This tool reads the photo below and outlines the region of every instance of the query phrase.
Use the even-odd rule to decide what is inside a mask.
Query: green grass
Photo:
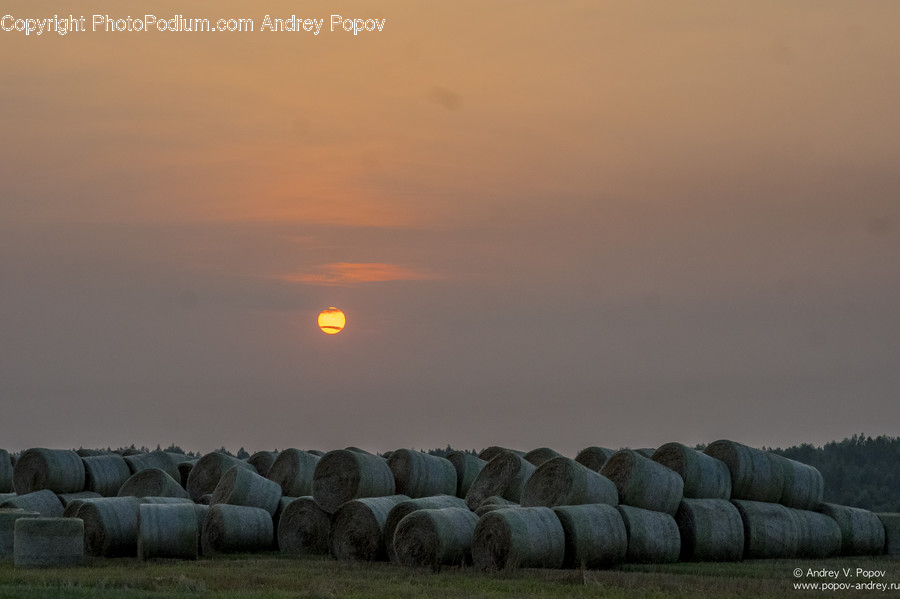
[[[57,598],[97,599],[176,598],[186,597],[253,599],[273,598],[424,599],[559,598],[608,598],[612,599],[705,598],[784,597],[809,593],[793,589],[793,568],[868,568],[888,571],[883,581],[900,583],[900,557],[852,558],[829,560],[763,560],[718,564],[625,565],[615,569],[595,571],[565,570],[522,570],[494,573],[454,568],[438,572],[403,568],[384,563],[363,564],[337,561],[327,558],[299,558],[278,554],[252,554],[187,562],[159,561],[146,563],[131,559],[92,559],[82,568],[33,570],[16,569],[9,562],[0,564],[0,598],[30,599]],[[837,592],[828,595],[849,596],[855,592]]]

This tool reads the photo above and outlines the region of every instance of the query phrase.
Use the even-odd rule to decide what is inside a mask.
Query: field
[[[329,558],[299,558],[273,553],[203,559],[196,562],[142,562],[132,559],[90,559],[85,567],[73,569],[17,570],[9,563],[0,564],[0,598],[30,599],[47,598],[160,598],[193,597],[258,599],[267,598],[419,598],[436,599],[453,598],[486,599],[504,597],[528,598],[602,598],[620,599],[696,597],[735,598],[757,597],[774,598],[824,594],[820,591],[796,590],[795,582],[817,582],[806,577],[794,578],[794,568],[841,570],[845,568],[886,571],[884,577],[875,581],[900,584],[900,557],[817,560],[763,560],[718,564],[627,565],[603,571],[519,570],[489,574],[468,569],[414,570],[383,563],[366,564],[336,561]],[[900,596],[900,591],[827,591],[830,596],[859,596],[874,592],[881,596]],[[841,575],[836,582],[868,582]]]

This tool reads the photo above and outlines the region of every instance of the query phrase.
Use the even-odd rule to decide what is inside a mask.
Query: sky
[[[324,1],[87,0],[4,3],[0,48],[0,448],[178,445],[188,450],[364,447],[372,451],[412,448],[550,447],[572,458],[583,446],[654,447],[673,440],[692,445],[727,438],[759,447],[829,442],[858,433],[900,435],[900,71],[899,4],[893,0],[724,3],[712,0],[418,2],[411,0]],[[253,19],[253,32],[93,31],[94,17]],[[85,31],[24,33],[25,19],[43,19],[85,16]],[[261,31],[266,17],[323,19],[320,32]],[[331,305],[346,312],[347,327],[336,336],[321,333],[315,317]],[[380,31],[331,31],[332,18],[385,20]]]

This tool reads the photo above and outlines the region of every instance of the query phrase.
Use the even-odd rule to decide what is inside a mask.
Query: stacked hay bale
[[[585,504],[599,504],[618,505],[618,491],[614,483],[604,476],[571,459],[557,456],[546,461],[536,468],[526,483],[521,496],[521,505],[527,507],[543,506],[548,507]]]
[[[124,459],[133,474],[152,468],[162,470],[175,480],[180,478],[176,461],[169,453],[159,450],[146,453],[142,453],[124,457]]]
[[[73,518],[41,518],[20,518],[15,521],[14,544],[14,566],[23,568],[44,567],[52,568],[80,566],[84,556],[83,534],[85,529],[81,520]]]
[[[486,461],[472,454],[461,451],[452,451],[445,457],[454,467],[457,473],[457,480],[456,497],[465,498],[472,483],[487,463]]]
[[[781,498],[784,487],[784,468],[777,456],[733,441],[719,440],[709,445],[704,453],[725,463],[731,475],[731,498],[759,502],[778,503]]]
[[[563,567],[570,568],[582,567],[587,568],[604,568],[625,560],[628,544],[627,532],[620,512],[613,505],[597,504],[559,506],[553,509],[563,528],[565,541]]]
[[[466,565],[472,563],[471,551],[474,534],[479,518],[464,506],[435,509],[423,509],[412,512],[403,517],[397,525],[393,538],[392,546],[393,560],[402,565],[418,567],[430,567],[434,569],[444,566]]]
[[[388,515],[394,506],[411,498],[404,495],[359,498],[348,501],[341,505],[334,513],[331,526],[331,552],[334,557],[341,560],[370,561],[382,561],[387,559],[387,550],[384,531]]]
[[[251,455],[247,460],[248,464],[252,465],[260,476],[267,477],[270,469],[278,455],[279,452],[275,451],[259,451]]]
[[[666,443],[658,448],[651,459],[674,471],[683,479],[683,496],[687,498],[729,500],[731,496],[731,474],[726,463],[716,458],[678,443]]]
[[[114,454],[110,454],[91,456],[85,456],[81,458],[85,473],[85,489],[99,494],[106,497],[115,497],[124,483],[132,474],[128,464],[122,456]]]
[[[277,528],[277,540],[278,548],[282,551],[301,554],[328,554],[330,550],[330,543],[331,515],[320,507],[311,496],[297,498],[284,508],[280,516]]]
[[[199,552],[200,524],[198,520],[198,508],[202,508],[204,516],[208,507],[189,504],[140,504],[138,516],[137,557],[143,560],[155,558],[163,558],[196,560]]]
[[[743,523],[744,533],[744,559],[762,559],[766,558],[781,559],[793,558],[797,555],[800,533],[799,523],[788,508],[778,503],[754,501],[742,499],[733,499],[732,502],[739,511]]]
[[[605,448],[596,446],[590,446],[581,450],[576,456],[575,460],[585,466],[594,471],[599,472],[607,460],[614,455],[615,450]]]
[[[837,522],[832,518],[821,513],[811,511],[787,508],[795,519],[798,527],[798,539],[796,556],[801,558],[820,559],[834,557],[841,554],[842,534]]]
[[[64,508],[58,496],[52,491],[48,489],[41,490],[15,496],[0,503],[0,508],[22,509],[28,511],[34,511],[39,513],[41,517],[50,518],[63,517]]]
[[[617,508],[622,518],[627,535],[626,561],[634,563],[665,563],[677,561],[680,555],[681,547],[680,533],[674,517],[668,513],[635,507],[630,505],[619,505]]]
[[[157,468],[146,468],[135,473],[124,482],[117,493],[118,497],[173,497],[189,499],[188,493],[177,480],[164,470]]]
[[[87,500],[79,507],[75,517],[84,522],[84,548],[87,555],[107,557],[134,557],[137,553],[138,518],[141,501],[134,497],[118,497]]]
[[[15,465],[13,474],[15,493],[22,495],[46,489],[55,493],[74,493],[83,491],[85,487],[85,474],[82,458],[73,450],[57,450],[41,448],[33,448],[27,450],[20,456]]]
[[[217,451],[203,455],[194,465],[189,474],[186,489],[191,499],[197,503],[203,495],[212,493],[224,473],[233,467],[237,466],[255,472],[255,468],[246,462]]]
[[[0,510],[0,560],[8,559],[13,557],[14,547],[14,540],[15,522],[20,518],[37,518],[41,516],[38,512],[12,508],[4,508]]]
[[[400,521],[406,516],[418,510],[427,509],[462,508],[468,509],[464,500],[452,495],[437,495],[430,497],[421,497],[399,502],[390,509],[384,524],[384,537],[388,557],[391,561],[398,562],[398,557],[394,551],[393,543],[395,531]]]
[[[439,495],[455,495],[457,487],[457,472],[452,463],[444,458],[408,449],[399,449],[392,452],[387,462],[395,481],[395,493],[417,498]]]
[[[632,450],[625,449],[617,452],[605,464],[599,473],[614,483],[618,491],[619,504],[675,515],[683,495],[683,481],[678,474],[666,467]]]
[[[473,482],[466,496],[466,503],[471,510],[477,509],[488,496],[499,496],[517,503],[521,500],[521,495],[525,485],[536,467],[517,453],[509,451],[499,451],[485,466]]]
[[[565,558],[566,539],[562,524],[552,509],[544,507],[510,507],[489,512],[480,518],[474,530],[472,541],[472,559],[475,567],[484,570],[496,570],[520,567],[555,568],[562,568]]]
[[[528,452],[522,457],[527,461],[537,467],[549,460],[554,458],[563,457],[563,456],[554,450],[546,447],[541,447]]]
[[[900,555],[900,513],[877,513],[876,515],[883,525],[885,533],[885,540],[884,553],[887,555]]]
[[[885,527],[877,515],[865,509],[838,505],[823,502],[819,507],[818,511],[835,520],[841,532],[842,543],[840,553],[844,556],[869,555],[880,555],[884,553],[885,541]]]
[[[201,529],[201,552],[206,556],[222,553],[265,551],[272,549],[274,535],[273,522],[270,513],[262,508],[232,505],[220,503],[209,507]]]
[[[282,495],[282,488],[276,483],[261,476],[252,470],[235,466],[224,473],[213,492],[210,505],[226,504],[262,508],[273,516],[278,508]]]
[[[685,561],[738,561],[742,559],[744,550],[744,527],[740,512],[732,503],[725,499],[711,498],[692,498],[684,497],[681,502],[674,518],[679,531],[681,542],[680,560]]]
[[[329,452],[319,460],[314,471],[312,495],[317,503],[327,512],[333,513],[342,505],[351,500],[372,497],[390,496],[395,494],[395,483],[393,474],[383,458],[363,452],[344,449]]]
[[[265,476],[274,482],[280,485],[284,496],[295,497],[308,496],[312,494],[313,478],[316,466],[321,457],[298,449],[290,448],[282,451],[277,455]]]

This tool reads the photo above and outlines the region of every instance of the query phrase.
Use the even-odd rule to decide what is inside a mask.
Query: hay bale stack
[[[270,467],[266,478],[268,478],[281,486],[283,495],[295,497],[308,496],[312,494],[313,476],[320,457],[297,449],[289,448],[279,453]]]
[[[384,525],[384,537],[387,554],[390,561],[397,562],[397,556],[394,552],[393,544],[394,534],[399,522],[406,516],[418,510],[427,509],[462,508],[469,510],[464,500],[455,496],[446,494],[436,496],[415,498],[398,503],[390,509]]]
[[[76,516],[84,522],[84,542],[85,552],[91,556],[114,557],[135,557],[137,550],[138,517],[140,501],[133,497],[97,498],[86,501],[79,507]]]
[[[590,446],[581,450],[574,460],[583,465],[596,472],[599,472],[607,460],[614,455],[615,451],[611,449],[595,446]]]
[[[222,476],[212,495],[211,505],[226,504],[261,508],[265,510],[273,517],[277,510],[282,494],[282,489],[278,484],[248,469],[235,466],[230,469]]]
[[[711,498],[684,498],[674,517],[681,537],[681,547],[680,560],[685,561],[741,561],[744,550],[744,534],[743,521],[737,508],[728,500]]]
[[[274,535],[273,521],[270,513],[261,508],[226,504],[216,504],[209,507],[201,529],[201,552],[205,556],[223,553],[265,551],[272,549]]]
[[[570,568],[584,567],[589,568],[602,568],[624,561],[627,551],[627,533],[620,513],[613,505],[600,504],[561,506],[553,508],[563,528],[565,539],[565,549],[563,567]]]
[[[697,450],[688,447],[682,444],[673,442],[665,444],[657,449],[651,459],[674,471],[681,476],[684,483],[683,495],[687,498],[705,498],[729,500],[731,496],[731,475],[727,465],[721,461]]]
[[[344,503],[334,514],[331,526],[331,554],[338,559],[370,562],[386,560],[387,556],[384,529],[390,510],[399,503],[411,499],[404,495],[381,496],[356,499]]]
[[[819,559],[835,557],[840,555],[842,540],[841,531],[836,521],[828,516],[817,512],[788,508],[797,523],[798,531],[798,540],[796,558]]]
[[[8,493],[14,491],[13,474],[13,465],[10,455],[6,449],[0,449],[0,493]]]
[[[280,550],[285,552],[303,554],[328,554],[330,550],[330,542],[331,515],[318,506],[311,496],[297,498],[284,508],[280,516],[277,528],[277,543]]]
[[[5,560],[13,557],[14,547],[14,539],[15,523],[18,518],[37,518],[41,516],[38,512],[12,508],[0,509],[0,560]]]
[[[800,531],[798,523],[787,507],[774,503],[733,499],[732,502],[738,510],[742,518],[744,530],[744,559],[768,559],[791,558],[796,557]]]
[[[885,540],[884,553],[887,555],[900,555],[900,513],[876,513],[883,526],[885,531]]]
[[[775,455],[732,441],[720,440],[709,445],[704,453],[725,463],[731,475],[731,498],[735,499],[774,503],[781,499],[783,487],[783,468]]]
[[[441,566],[463,565],[472,563],[471,553],[472,541],[479,518],[465,506],[436,509],[424,509],[415,511],[405,516],[398,524],[393,538],[392,549],[396,562],[405,566],[437,568]]]
[[[547,507],[599,503],[613,505],[618,505],[618,492],[615,484],[604,476],[569,458],[557,457],[549,460],[538,466],[525,485],[521,498],[521,505],[527,507],[543,506]]]
[[[472,543],[472,559],[475,567],[484,570],[492,570],[533,567],[544,568],[562,568],[565,556],[565,533],[559,519],[552,509],[544,507],[515,508],[511,507],[490,512],[480,518],[474,531]]]
[[[135,474],[141,471],[153,468],[162,470],[174,479],[180,478],[176,462],[170,454],[164,451],[158,450],[147,453],[137,454],[125,457],[124,458],[132,474]]]
[[[197,512],[193,504],[141,504],[139,508],[137,546],[137,558],[143,560],[158,558],[185,559],[193,560],[198,558],[200,529]]]
[[[497,446],[491,446],[479,452],[478,457],[486,462],[488,462],[498,455],[503,452],[511,452],[520,456],[524,456],[526,452]]]
[[[15,492],[22,495],[46,489],[56,493],[73,493],[83,491],[85,487],[85,472],[81,457],[74,450],[56,450],[41,448],[33,448],[25,451],[16,462],[13,475]]]
[[[842,538],[841,555],[845,556],[868,555],[880,555],[884,553],[885,539],[885,530],[883,524],[876,514],[865,509],[838,505],[829,503],[822,503],[817,511],[830,517],[836,521],[841,531]]]
[[[666,513],[644,509],[620,504],[617,508],[621,516],[627,533],[628,543],[626,554],[626,561],[634,563],[666,563],[678,561],[681,550],[681,541],[678,526],[673,516]]]
[[[139,471],[126,480],[119,490],[116,496],[123,497],[127,496],[136,497],[175,497],[189,499],[187,492],[178,481],[163,470],[156,468],[150,468]]]
[[[554,458],[563,457],[561,454],[547,447],[541,447],[528,452],[522,457],[527,461],[537,467],[549,460]]]
[[[329,452],[319,460],[314,470],[312,495],[318,504],[327,512],[333,513],[344,503],[351,500],[371,497],[390,496],[395,494],[395,484],[393,474],[383,458],[369,454],[344,449]]]
[[[179,463],[177,467],[179,474],[178,480],[183,488],[187,489],[187,485],[190,474],[194,466],[194,465],[199,461],[195,459]]]
[[[264,477],[267,477],[269,471],[278,455],[279,452],[275,451],[258,451],[248,458],[247,462],[254,467],[259,474]]]
[[[79,566],[83,563],[84,551],[83,539],[84,527],[82,520],[72,518],[20,518],[15,521],[14,544],[14,563],[16,567],[27,568],[45,567],[54,568]]]
[[[472,454],[462,451],[452,451],[445,457],[455,468],[457,475],[457,486],[455,494],[464,499],[472,483],[484,467],[487,462]]]
[[[678,474],[662,465],[632,450],[623,449],[619,451],[608,460],[599,473],[612,481],[618,490],[619,503],[674,515],[676,513],[683,495],[683,481]]]
[[[87,491],[77,493],[57,494],[58,499],[65,509],[71,502],[79,500],[92,499],[102,497],[99,493]]]
[[[521,500],[521,495],[527,481],[534,471],[536,467],[517,453],[506,451],[498,454],[488,462],[473,482],[466,496],[466,503],[470,509],[474,510],[483,503],[485,498],[496,495],[517,503]]]
[[[406,495],[412,498],[427,497],[437,495],[455,495],[457,486],[457,471],[447,459],[408,449],[399,449],[392,452],[387,463],[394,477],[396,493]]]
[[[782,492],[778,502],[788,507],[803,510],[814,510],[823,502],[824,486],[824,480],[819,470],[812,466],[774,454],[770,454],[782,470]]]
[[[53,518],[62,517],[64,508],[58,496],[48,489],[42,490],[16,496],[0,503],[0,508],[22,509],[28,511],[34,511],[39,513],[41,517],[48,518]]]
[[[97,493],[105,497],[115,497],[122,485],[132,474],[128,465],[122,456],[114,453],[105,455],[81,457],[85,473],[85,489]]]
[[[191,470],[188,479],[186,489],[191,499],[197,503],[204,494],[211,494],[226,471],[235,466],[256,471],[251,465],[244,461],[220,452],[214,451],[201,457]]]

